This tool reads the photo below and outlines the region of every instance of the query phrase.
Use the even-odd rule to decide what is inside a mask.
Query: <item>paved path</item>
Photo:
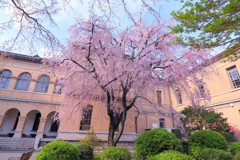
[[[25,152],[23,151],[0,151],[0,160],[8,160],[8,158],[13,157],[21,157],[21,155]],[[34,160],[36,155],[38,152],[33,152],[33,154],[30,159],[30,160]]]

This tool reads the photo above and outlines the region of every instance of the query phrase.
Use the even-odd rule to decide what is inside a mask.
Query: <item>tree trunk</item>
[[[128,92],[124,92],[122,99],[122,102],[123,110],[120,114],[119,116],[114,115],[114,113],[112,109],[111,108],[111,100],[112,102],[115,98],[113,93],[111,94],[107,90],[107,107],[108,115],[110,119],[109,127],[108,140],[108,146],[116,146],[121,137],[123,133],[124,128],[128,110],[133,106],[135,102],[137,97],[134,98],[130,105],[127,106],[127,105],[126,101],[127,103],[126,94]],[[119,130],[116,136],[115,137],[115,132],[118,127],[119,127]]]
[[[109,125],[109,129],[108,138],[108,146],[116,146],[116,144],[114,142],[114,135],[115,131],[110,121]]]
[[[125,111],[126,112],[122,112],[120,117],[118,118],[118,122],[114,122],[114,119],[110,118],[109,128],[108,139],[108,146],[116,146],[123,133],[124,128],[125,124],[126,116],[127,116],[127,112]],[[119,131],[118,132],[116,136],[115,134],[115,130],[116,132],[117,127],[119,127]]]
[[[122,112],[119,120],[120,121],[119,125],[119,129],[118,133],[114,139],[115,147],[121,137],[123,133],[125,125],[126,115],[127,117],[127,111],[126,110]]]

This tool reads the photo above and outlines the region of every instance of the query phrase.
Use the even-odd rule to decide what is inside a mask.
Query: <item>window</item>
[[[240,77],[237,69],[235,65],[234,67],[227,69],[228,72],[233,86],[235,88],[240,88]]]
[[[63,86],[62,82],[63,84],[64,79],[63,78],[59,80],[56,80],[56,82],[54,88],[53,94],[61,94],[64,86]]]
[[[37,131],[39,126],[41,114],[39,113],[37,113],[35,117],[35,118],[33,126],[32,131]]]
[[[162,92],[160,91],[158,91],[156,92],[157,96],[157,104],[160,106],[162,106]]]
[[[198,84],[199,91],[201,98],[204,98],[205,96],[205,92],[204,83],[201,81],[199,81]]]
[[[38,92],[47,93],[49,85],[50,78],[49,77],[49,76],[44,75],[40,77],[39,76],[38,81],[34,90],[34,92]]]
[[[178,88],[175,92],[177,100],[178,105],[179,104],[182,104],[182,100],[181,93],[179,89]]]
[[[15,89],[18,90],[27,91],[29,87],[30,83],[30,79],[32,78],[31,74],[27,73],[22,73],[18,78],[18,79]]]
[[[12,130],[15,130],[17,126],[19,120],[20,112],[18,112],[14,125]]]
[[[12,72],[8,70],[4,70],[0,72],[0,88],[4,88],[4,89],[8,88],[8,86],[10,81],[11,75],[12,77]]]
[[[50,132],[57,132],[58,131],[59,121],[57,120],[53,121],[52,120],[51,129],[50,127]]]
[[[89,105],[88,105],[86,109],[84,109],[83,113],[83,117],[80,124],[80,130],[90,130],[91,123],[92,113],[93,107]]]
[[[166,128],[165,124],[165,120],[166,119],[162,118],[160,119],[159,120],[160,128]]]

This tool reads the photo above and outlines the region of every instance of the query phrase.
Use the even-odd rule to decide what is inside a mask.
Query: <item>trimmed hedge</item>
[[[170,151],[165,151],[161,153],[151,157],[147,158],[147,160],[195,160],[192,157],[177,151],[176,151],[168,150]]]
[[[200,155],[202,154],[200,154],[203,149],[204,148],[196,147],[191,147],[189,150],[189,154],[193,157],[198,160],[200,159]]]
[[[36,160],[80,160],[79,153],[78,149],[77,149],[76,145],[70,143],[65,141],[53,141],[55,142],[51,142],[45,145],[37,155],[36,158]]]
[[[205,149],[200,152],[200,156],[201,160],[230,160],[234,157],[231,154],[223,150],[208,148],[206,149]]]
[[[102,152],[101,159],[102,160],[131,160],[131,154],[127,148],[121,147],[108,147]]]
[[[83,160],[92,160],[93,158],[93,149],[89,144],[85,143],[79,143],[77,146],[77,147],[79,151],[80,159]]]
[[[231,144],[230,147],[230,152],[234,155],[238,152],[240,152],[240,142],[235,142]]]
[[[149,156],[153,156],[162,152],[166,150],[176,150],[182,152],[182,147],[181,142],[177,139],[175,135],[165,130],[158,128],[159,129],[154,129],[147,131],[146,131],[139,136],[136,140],[135,145],[135,149],[138,159],[144,159]]]
[[[193,148],[194,148],[198,147],[203,149],[208,148],[212,148],[225,150],[226,151],[228,147],[227,146],[227,142],[225,138],[219,133],[214,131],[204,130],[200,130],[191,135],[188,141],[189,147],[189,151],[192,152]]]

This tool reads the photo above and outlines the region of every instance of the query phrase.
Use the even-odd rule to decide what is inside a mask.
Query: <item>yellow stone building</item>
[[[67,115],[66,118],[60,120],[60,123],[52,119],[53,115],[58,112],[64,98],[59,91],[55,89],[58,85],[56,75],[49,70],[44,68],[41,63],[41,58],[37,56],[30,56],[12,53],[5,53],[1,52],[0,67],[0,136],[5,138],[10,137],[15,140],[18,139],[35,139],[35,148],[50,141],[57,139],[73,141],[79,141],[79,139],[83,138],[90,128],[93,128],[97,136],[104,140],[107,140],[109,119],[106,113],[105,104],[103,100],[95,101],[88,105],[92,108],[81,121],[80,119],[81,115],[80,113],[74,113],[74,120],[69,119]],[[172,121],[172,116],[170,112],[166,111],[160,106],[163,104],[169,104],[170,100],[166,91],[161,93],[159,89],[158,94],[158,100],[156,97],[156,106],[155,108],[145,102],[139,102],[136,104],[138,107],[138,111],[134,108],[129,111],[124,132],[120,140],[119,144],[122,145],[132,146],[138,134],[139,134],[148,129],[161,127],[170,130],[174,127]],[[0,148],[5,145],[0,143]]]
[[[72,141],[77,141],[85,136],[86,132],[91,128],[93,128],[97,136],[104,140],[107,140],[109,119],[105,110],[105,103],[100,99],[89,104],[90,109],[84,118],[80,119],[81,113],[74,113],[74,121],[67,118],[67,116],[59,122],[53,121],[52,117],[59,111],[59,108],[63,102],[63,97],[60,91],[54,88],[63,86],[57,83],[57,77],[49,70],[43,67],[41,63],[41,58],[37,56],[30,56],[19,54],[1,52],[0,67],[0,137],[2,137],[0,144],[0,149],[7,145],[3,139],[12,140],[21,140],[32,139],[32,145],[27,148],[36,148],[50,141],[57,139]],[[227,117],[230,124],[240,128],[240,78],[239,74],[240,66],[240,60],[223,63],[221,55],[217,55],[213,60],[211,65],[206,67],[208,74],[207,79],[203,79],[203,83],[198,88],[200,93],[209,90],[211,101],[204,101],[204,98],[199,99],[205,107],[211,107],[219,112],[223,112],[225,117]],[[123,135],[120,140],[119,144],[132,147],[136,137],[147,129],[156,128],[163,128],[170,131],[176,127],[172,113],[163,107],[173,106],[178,112],[190,104],[187,98],[180,90],[165,89],[165,90],[156,87],[156,93],[151,95],[154,99],[155,103],[154,107],[146,102],[140,101],[137,103],[138,109],[132,108],[128,114],[125,129]],[[4,149],[21,149],[20,145],[14,148],[10,146]]]
[[[198,90],[200,95],[205,92],[209,92],[210,100],[203,99],[204,97],[199,99],[201,105],[208,108],[209,107],[213,108],[215,111],[223,113],[223,116],[228,118],[228,123],[233,126],[235,126],[240,130],[240,73],[239,75],[240,69],[240,58],[235,61],[223,61],[227,59],[220,54],[213,58],[211,64],[205,68],[207,74],[206,78],[202,80],[203,83],[198,86]],[[172,104],[177,111],[180,111],[190,103],[186,95],[182,94],[177,94],[176,91],[171,90],[172,100]]]

